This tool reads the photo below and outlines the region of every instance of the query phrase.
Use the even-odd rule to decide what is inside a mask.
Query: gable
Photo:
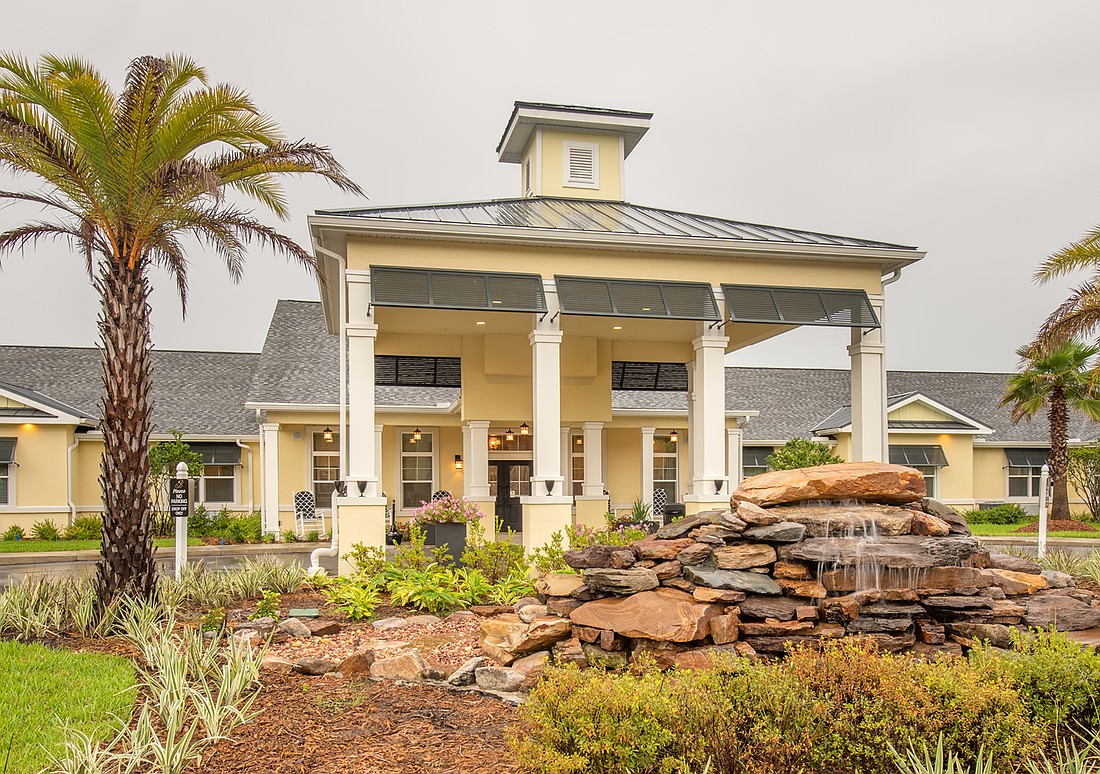
[[[945,412],[941,411],[918,399],[911,403],[895,408],[888,413],[888,419],[899,421],[943,422],[954,421],[957,417],[950,416]]]

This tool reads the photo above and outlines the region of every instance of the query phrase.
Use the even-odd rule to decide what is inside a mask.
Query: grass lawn
[[[110,715],[128,718],[132,712],[136,690],[136,677],[133,665],[124,658],[51,649],[40,645],[26,645],[9,641],[0,641],[0,720],[0,771],[16,774],[38,772],[50,762],[46,751],[60,752],[66,728],[75,728],[105,740],[117,730],[117,723]]]
[[[1026,533],[1017,533],[1016,530],[1020,528],[1023,524],[971,524],[970,528],[975,535],[984,536],[1036,537],[1038,532]],[[1087,538],[1100,540],[1100,531],[1093,532],[1066,531],[1062,532],[1048,532],[1048,537],[1071,538]]]
[[[99,550],[101,546],[99,540],[65,540],[49,541],[25,539],[16,541],[0,541],[0,553],[52,552],[63,551],[92,550]],[[154,539],[154,545],[160,547],[172,547],[176,544],[174,537]],[[202,540],[195,538],[189,538],[188,545],[193,546],[202,545]],[[0,772],[4,771],[0,767]]]

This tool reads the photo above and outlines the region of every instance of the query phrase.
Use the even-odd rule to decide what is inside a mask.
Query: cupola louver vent
[[[592,143],[568,142],[563,143],[563,160],[564,186],[595,188],[599,187],[598,168],[599,164],[598,151],[598,145]]]

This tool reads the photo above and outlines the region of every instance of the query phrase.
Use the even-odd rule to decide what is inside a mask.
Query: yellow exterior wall
[[[587,133],[576,131],[559,131],[544,128],[540,130],[541,136],[541,188],[536,188],[542,196],[552,196],[591,199],[619,200],[623,199],[621,182],[622,153],[619,134]],[[598,188],[564,186],[563,167],[563,144],[567,140],[594,144],[598,146]],[[532,138],[532,146],[539,141],[537,132]],[[534,174],[540,174],[537,169]]]
[[[6,396],[0,395],[0,408],[29,408],[26,404]]]
[[[73,426],[25,423],[0,426],[0,436],[16,438],[15,465],[11,468],[10,489],[11,502],[5,506],[0,504],[0,532],[12,525],[18,525],[27,530],[37,521],[49,520],[59,527],[64,527],[70,523],[70,511],[68,506],[67,449],[72,442]]]
[[[976,501],[998,501],[1007,500],[1006,456],[1003,448],[991,448],[975,445],[973,457],[973,496]]]
[[[613,427],[605,429],[605,438],[606,484],[613,503],[629,503],[641,494],[641,434],[639,429]]]
[[[888,414],[888,418],[892,420],[909,421],[940,421],[953,420],[956,419],[918,401],[898,408],[892,411]]]

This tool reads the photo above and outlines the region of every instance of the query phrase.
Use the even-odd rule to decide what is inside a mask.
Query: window
[[[1008,497],[1038,498],[1040,494],[1042,466],[1047,464],[1047,457],[1048,453],[1046,449],[1009,449],[1005,450],[1007,461]]]
[[[654,470],[653,474],[654,490],[663,490],[666,495],[666,503],[678,502],[678,486],[677,443],[672,441],[669,436],[654,436],[653,457]]]
[[[400,433],[401,463],[400,467],[401,485],[400,500],[402,509],[413,509],[430,500],[435,487],[434,480],[434,433],[422,430],[420,439],[416,440],[412,431]]]
[[[938,497],[937,488],[937,476],[939,468],[934,466],[913,465],[912,467],[920,472],[923,476],[925,481],[927,497],[934,498]]]
[[[336,432],[331,433],[331,440],[326,441],[324,432],[312,432],[312,484],[316,505],[320,507],[326,507],[330,504],[336,481],[339,480],[340,458],[340,434]]]
[[[241,449],[235,443],[193,442],[188,444],[192,452],[199,454],[203,464],[203,474],[197,483],[196,502],[205,503],[227,504],[236,502],[236,471],[240,464]]]
[[[506,429],[496,428],[490,429],[488,439],[488,447],[490,452],[531,452],[533,448],[533,435],[523,435],[520,429],[512,427]]]
[[[572,434],[570,437],[570,448],[571,470],[572,492],[572,496],[579,496],[583,494],[584,475],[584,438],[582,434]]]
[[[743,447],[742,472],[745,478],[765,473],[769,470],[767,459],[775,450],[771,447]]]
[[[17,438],[7,437],[9,438],[0,438],[0,506],[11,505],[14,499],[12,495],[12,481],[14,470],[14,457]]]
[[[889,460],[891,464],[908,466],[921,472],[925,480],[927,496],[935,498],[937,493],[938,469],[948,466],[948,462],[941,446],[937,445],[891,445],[889,447]]]
[[[568,187],[599,188],[598,168],[599,164],[598,152],[600,147],[593,143],[564,141],[563,146],[563,186]]]

